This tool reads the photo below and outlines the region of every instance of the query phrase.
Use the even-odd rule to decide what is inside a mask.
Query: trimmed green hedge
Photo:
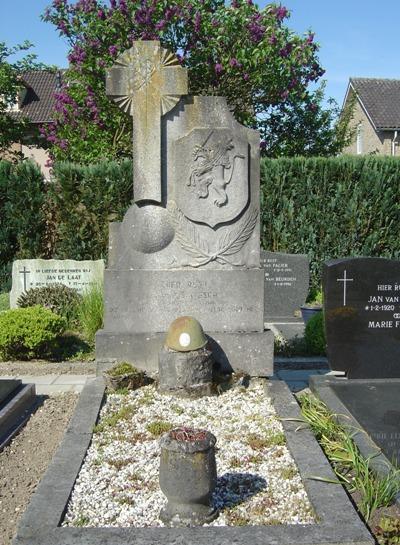
[[[370,156],[360,157],[344,156],[336,158],[299,158],[263,159],[261,163],[261,199],[262,245],[267,250],[308,254],[311,261],[312,286],[320,284],[321,265],[327,259],[349,256],[380,256],[400,258],[400,158]],[[53,183],[45,184],[37,168],[28,161],[16,165],[0,160],[0,292],[6,288],[4,279],[9,277],[9,267],[13,259],[25,257],[47,257],[83,259],[96,259],[107,256],[108,222],[120,220],[132,200],[132,161],[126,160],[120,163],[108,162],[90,166],[61,163],[55,166]]]
[[[261,166],[262,246],[273,251],[308,254],[311,261],[312,284],[316,287],[320,282],[321,268],[324,261],[334,258],[349,256],[380,256],[400,258],[400,158],[368,156],[362,157],[344,156],[336,158],[285,158],[273,160],[263,160]]]
[[[6,161],[0,161],[0,292],[10,289],[10,276],[12,261],[17,258],[44,257],[46,253],[43,244],[45,229],[45,220],[43,208],[46,196],[45,183],[39,168],[33,163],[29,161],[24,161],[17,164]]]
[[[106,162],[88,166],[77,165],[69,163],[61,163],[55,166],[54,171],[55,182],[49,185],[49,207],[52,214],[51,234],[52,257],[62,259],[98,259],[107,257],[109,222],[121,220],[133,197],[133,184],[132,161],[126,160],[120,163],[114,162]]]

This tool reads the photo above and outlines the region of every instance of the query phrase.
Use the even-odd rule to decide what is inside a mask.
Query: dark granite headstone
[[[278,318],[293,317],[295,312],[304,304],[307,297],[309,286],[309,260],[307,255],[301,254],[290,254],[265,251],[261,250],[260,261],[264,269],[264,276],[265,280],[264,289],[264,317],[265,321]]]
[[[324,305],[328,360],[332,370],[346,371],[348,378],[381,378],[400,377],[400,262],[381,258],[348,258],[325,263],[323,277]]]
[[[360,382],[348,384],[336,384],[332,385],[333,390],[375,443],[383,452],[390,462],[395,462],[396,465],[400,465],[400,405],[399,384],[388,382],[376,383],[367,382],[361,385]]]

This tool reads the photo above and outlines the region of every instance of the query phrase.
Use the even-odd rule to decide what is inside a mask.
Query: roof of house
[[[350,78],[350,85],[356,92],[361,102],[372,122],[377,130],[392,129],[400,129],[400,80],[394,79],[366,78]]]
[[[37,71],[28,71],[23,73],[21,79],[22,83],[27,87],[27,91],[20,106],[18,114],[28,117],[32,123],[40,123],[52,121],[55,104],[55,99],[54,95],[61,83],[61,71],[56,71],[39,70]]]

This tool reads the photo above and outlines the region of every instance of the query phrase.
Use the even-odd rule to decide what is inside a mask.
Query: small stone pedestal
[[[190,397],[194,398],[203,396],[212,395],[213,365],[214,361],[211,350],[206,347],[186,352],[178,352],[167,347],[163,347],[159,354],[159,391],[162,393],[168,393],[183,397]]]
[[[160,441],[161,451],[159,480],[161,489],[168,499],[167,505],[161,510],[160,518],[166,525],[177,527],[197,526],[208,523],[217,518],[219,512],[211,507],[211,495],[216,486],[217,474],[214,448],[216,441],[215,436],[206,430],[197,430],[185,428],[177,428],[163,435]]]

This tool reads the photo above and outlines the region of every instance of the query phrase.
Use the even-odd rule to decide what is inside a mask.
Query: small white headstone
[[[82,293],[95,283],[103,283],[104,267],[104,260],[98,260],[94,261],[90,260],[79,261],[73,260],[61,260],[53,259],[49,260],[41,259],[24,259],[14,261],[12,271],[12,289],[10,293],[10,308],[16,308],[19,296],[30,288],[42,287],[50,284],[59,283],[75,289],[80,293]]]

